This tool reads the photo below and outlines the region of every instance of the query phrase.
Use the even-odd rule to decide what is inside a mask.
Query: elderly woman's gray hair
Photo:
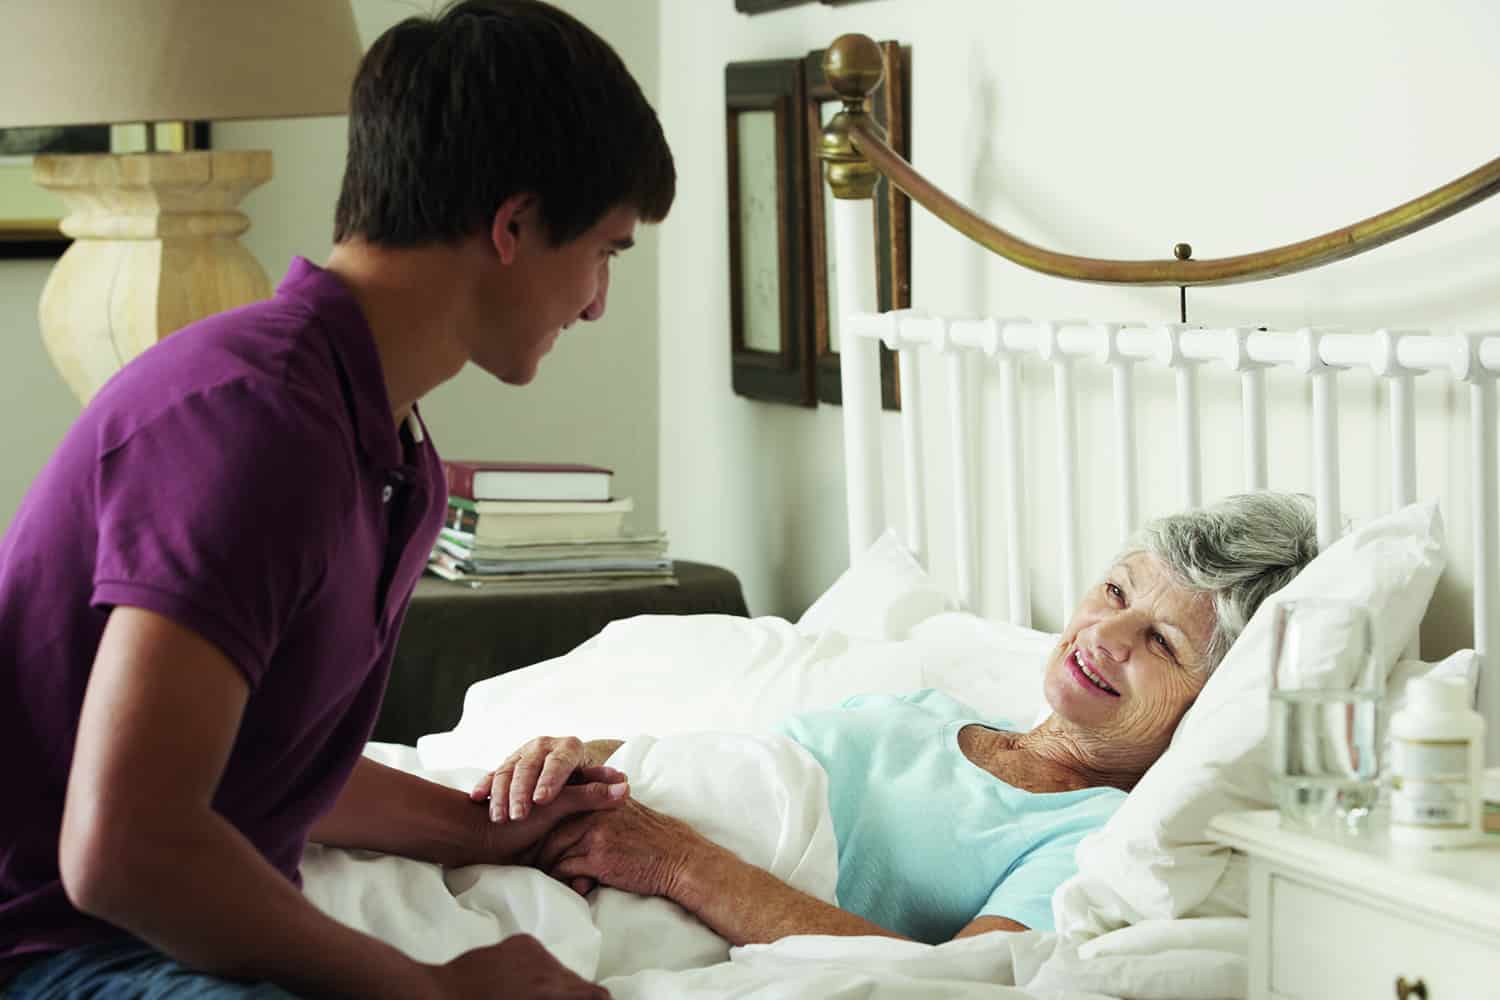
[[[1302,494],[1257,492],[1232,495],[1208,506],[1163,517],[1149,523],[1130,541],[1125,553],[1148,552],[1160,558],[1180,585],[1211,595],[1217,621],[1205,657],[1207,671],[1216,667],[1264,599],[1284,587],[1317,553],[1315,505],[1311,497]]]

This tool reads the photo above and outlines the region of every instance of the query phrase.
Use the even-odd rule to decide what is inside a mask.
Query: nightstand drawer
[[[1269,919],[1256,933],[1269,934],[1269,984],[1272,997],[1321,1000],[1349,997],[1395,1000],[1397,977],[1425,982],[1427,1000],[1466,1000],[1483,994],[1500,981],[1500,949],[1495,941],[1488,941],[1459,926],[1441,926],[1382,902],[1357,900],[1332,889],[1301,881],[1282,872],[1271,872],[1269,884]]]

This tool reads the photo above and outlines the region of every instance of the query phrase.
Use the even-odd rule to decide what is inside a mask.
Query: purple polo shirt
[[[353,296],[334,276],[298,257],[272,299],[206,319],[155,345],[119,372],[86,408],[32,486],[0,543],[0,878],[0,982],[24,959],[85,943],[119,932],[72,909],[59,880],[58,847],[61,816],[82,699],[107,615],[117,604],[149,609],[193,629],[217,645],[245,675],[251,694],[213,805],[293,882],[311,825],[331,807],[373,729],[405,608],[440,527],[446,492],[440,461],[430,441],[418,444],[396,426],[371,332]]]

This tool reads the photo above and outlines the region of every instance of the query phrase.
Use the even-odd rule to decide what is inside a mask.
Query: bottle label
[[[1467,780],[1469,764],[1469,741],[1417,741],[1398,738],[1392,741],[1392,769],[1395,774],[1409,780],[1425,781],[1444,780]]]
[[[1398,779],[1391,798],[1391,823],[1425,828],[1466,827],[1469,822],[1469,786],[1467,782],[1442,782],[1416,781],[1408,779]]]

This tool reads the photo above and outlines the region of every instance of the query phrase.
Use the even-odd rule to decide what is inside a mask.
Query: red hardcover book
[[[461,460],[444,460],[449,495],[474,500],[605,501],[611,499],[612,470],[590,465],[511,461]]]

